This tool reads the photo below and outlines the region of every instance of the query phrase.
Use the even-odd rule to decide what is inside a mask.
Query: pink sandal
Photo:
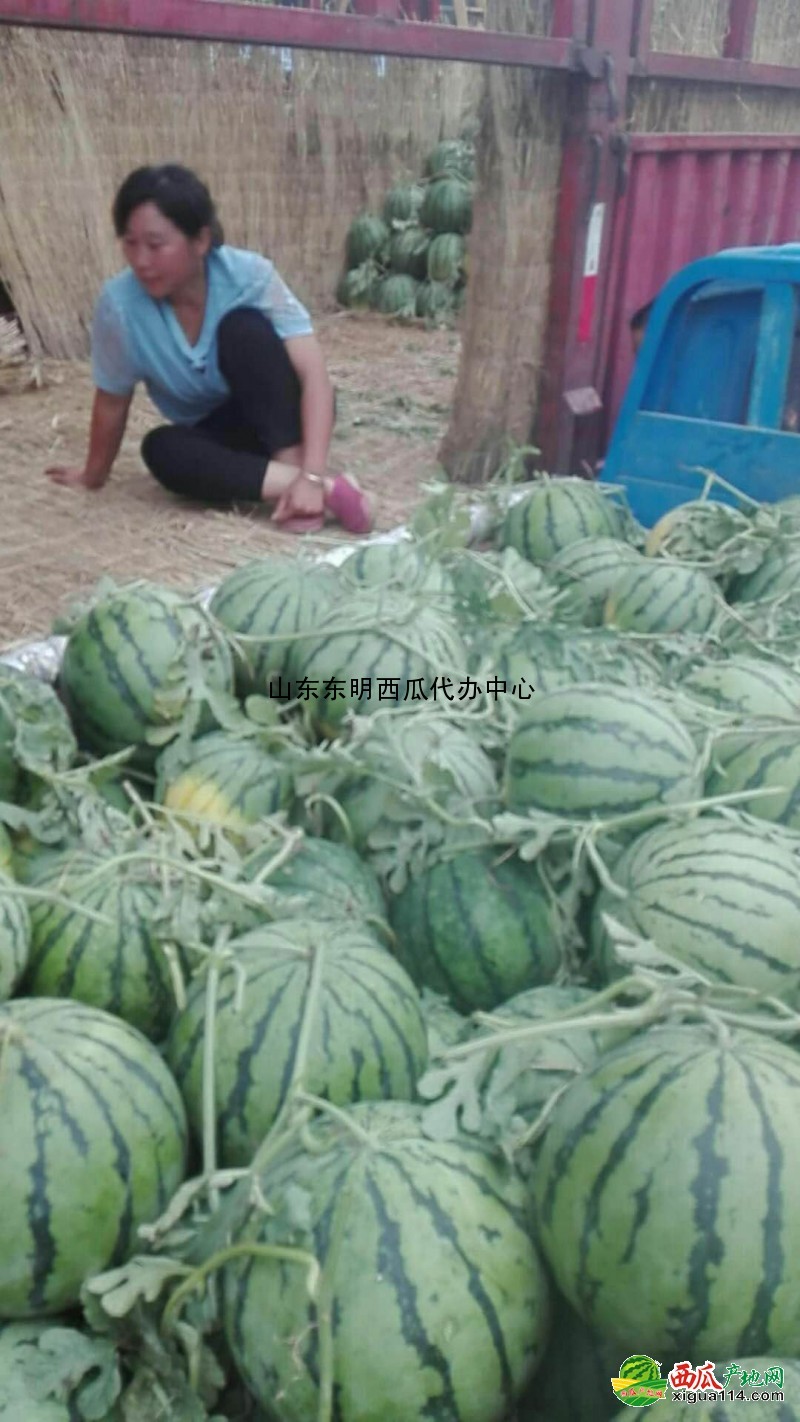
[[[330,492],[326,497],[325,504],[326,509],[346,531],[355,534],[364,534],[370,532],[374,523],[374,513],[373,502],[358,486],[352,478],[342,474],[336,477]]]

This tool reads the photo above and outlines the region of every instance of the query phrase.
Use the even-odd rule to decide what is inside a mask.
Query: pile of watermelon
[[[334,563],[275,557],[236,569],[208,598],[144,583],[102,591],[71,622],[55,687],[0,664],[0,1419],[35,1422],[168,1416],[192,1422],[602,1422],[620,1415],[619,1388],[656,1383],[684,1360],[733,1379],[721,1402],[666,1402],[663,1413],[726,1420],[763,1379],[784,1402],[750,1400],[749,1417],[800,1419],[800,1198],[800,806],[800,516],[794,503],[744,511],[698,499],[646,534],[615,491],[578,480],[544,480],[486,497],[486,541],[472,541],[456,493],[437,497],[403,540],[364,545]]]
[[[472,225],[475,165],[475,147],[468,137],[441,141],[428,155],[420,181],[397,184],[386,195],[380,215],[364,211],[353,220],[347,234],[345,264],[336,292],[339,304],[352,309],[373,309],[393,318],[421,319],[431,326],[450,323],[463,304],[467,277],[467,237]]]

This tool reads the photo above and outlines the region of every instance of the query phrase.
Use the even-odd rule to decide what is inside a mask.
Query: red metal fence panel
[[[635,311],[656,296],[668,278],[686,263],[728,247],[800,241],[800,136],[652,135],[632,138],[628,184],[616,210],[599,361],[607,436],[619,410],[634,360],[628,322]]]

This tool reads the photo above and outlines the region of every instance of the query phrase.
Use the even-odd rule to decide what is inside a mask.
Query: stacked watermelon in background
[[[651,1382],[685,1359],[785,1378],[783,1404],[751,1402],[752,1416],[800,1419],[800,1196],[800,599],[791,576],[800,542],[793,506],[738,511],[698,500],[645,536],[614,492],[580,481],[538,479],[516,493],[485,495],[491,537],[472,547],[459,493],[438,492],[405,541],[361,546],[337,565],[278,558],[237,569],[207,600],[143,583],[101,592],[70,624],[57,690],[0,665],[0,1360],[1,1422],[129,1421],[160,1415],[205,1422],[610,1422],[619,1409],[611,1378]],[[660,1403],[665,1416],[737,1416],[724,1404]]]
[[[381,215],[365,213],[354,219],[347,236],[345,268],[337,289],[337,299],[344,307],[372,309],[396,318],[418,318],[434,325],[453,318],[463,303],[467,272],[466,239],[472,224],[475,155],[473,143],[465,139],[441,141],[428,157],[421,181],[397,186],[387,194]]]

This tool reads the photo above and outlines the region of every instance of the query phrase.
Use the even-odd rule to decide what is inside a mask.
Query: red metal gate
[[[606,297],[601,328],[600,366],[606,438],[613,428],[631,371],[633,356],[629,325],[633,313],[656,296],[668,278],[687,263],[725,248],[800,241],[800,136],[675,135],[636,136],[632,138],[626,184],[615,213]]]

